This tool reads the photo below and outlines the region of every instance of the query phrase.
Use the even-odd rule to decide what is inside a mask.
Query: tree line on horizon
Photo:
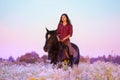
[[[48,58],[48,56],[46,55],[41,56],[43,57],[39,57],[39,54],[33,51],[33,52],[26,53],[23,55],[22,55],[15,60],[11,55],[8,59],[6,59],[0,58],[0,62],[4,61],[17,62],[23,62],[30,63],[41,62],[45,62],[43,63],[47,62]],[[113,55],[108,55],[107,58],[104,54],[103,56],[99,56],[96,58],[91,57],[93,58],[89,58],[89,56],[85,57],[84,56],[80,56],[80,62],[93,63],[97,61],[111,62],[114,63],[120,64],[120,55],[112,56]]]

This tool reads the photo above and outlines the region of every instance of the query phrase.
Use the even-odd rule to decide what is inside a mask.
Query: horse
[[[51,63],[56,64],[59,62],[62,62],[66,60],[68,60],[70,66],[72,66],[74,64],[78,65],[79,63],[80,55],[78,46],[73,43],[71,43],[72,48],[76,51],[77,56],[72,55],[71,57],[68,46],[64,44],[63,43],[58,41],[57,36],[57,30],[53,30],[49,31],[46,27],[47,34],[46,32],[45,38],[46,38],[45,44],[43,48],[45,52],[48,52],[48,59],[52,61],[49,63],[53,64]]]

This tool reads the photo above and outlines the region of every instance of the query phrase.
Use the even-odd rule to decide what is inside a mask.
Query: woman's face
[[[62,21],[65,22],[67,21],[67,17],[64,15],[62,15]]]

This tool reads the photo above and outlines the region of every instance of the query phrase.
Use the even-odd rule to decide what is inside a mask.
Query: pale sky
[[[73,35],[71,38],[71,42],[72,42],[78,45],[80,50],[81,55],[86,56],[94,57],[111,54],[112,55],[119,55],[120,53],[120,1],[118,0],[58,0],[29,0],[0,0],[0,57],[5,58],[9,58],[7,57],[12,56],[15,58],[19,56],[24,55],[25,53],[34,51],[38,53],[41,57],[44,54],[48,54],[43,51],[43,47],[45,42],[45,34],[46,32],[45,27],[46,27],[51,30],[52,30],[56,29],[61,15],[63,13],[67,13],[72,23],[73,27]]]

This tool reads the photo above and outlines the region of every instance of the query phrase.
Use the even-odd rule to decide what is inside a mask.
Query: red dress
[[[59,24],[58,26],[57,33],[58,37],[62,40],[64,38],[69,35],[72,36],[73,30],[72,29],[72,25],[70,24],[68,24],[64,26],[63,24]],[[65,40],[67,41],[71,40],[69,39]]]

